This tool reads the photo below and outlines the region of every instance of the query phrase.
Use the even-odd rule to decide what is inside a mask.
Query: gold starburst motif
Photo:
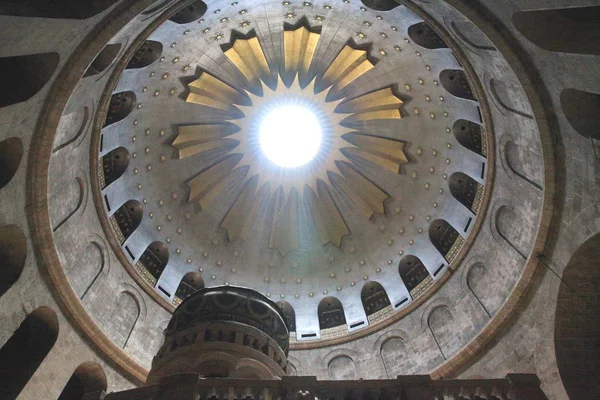
[[[278,250],[282,257],[298,246],[298,225],[301,207],[308,207],[320,241],[324,245],[328,243],[340,247],[343,239],[350,231],[339,210],[331,190],[346,197],[366,219],[385,213],[384,202],[389,196],[363,175],[353,160],[359,159],[397,173],[406,161],[403,142],[363,131],[368,121],[400,119],[402,102],[391,87],[384,87],[355,98],[345,98],[344,92],[354,81],[374,68],[376,61],[369,58],[368,51],[347,43],[321,74],[312,66],[320,34],[304,26],[284,30],[283,65],[269,65],[258,38],[252,31],[247,37],[233,39],[232,43],[223,49],[225,55],[238,70],[244,81],[244,89],[238,89],[207,72],[202,72],[197,79],[188,84],[187,102],[201,105],[220,121],[216,123],[182,126],[178,127],[178,135],[172,144],[178,151],[179,159],[220,151],[227,155],[186,182],[189,188],[188,202],[199,204],[202,210],[214,204],[220,192],[237,179],[243,178],[243,188],[219,225],[227,231],[229,240],[249,239],[262,204],[267,200],[271,216],[269,247]],[[283,104],[299,104],[313,111],[321,123],[322,144],[315,158],[304,166],[293,168],[279,167],[266,158],[259,147],[259,123],[270,110]]]

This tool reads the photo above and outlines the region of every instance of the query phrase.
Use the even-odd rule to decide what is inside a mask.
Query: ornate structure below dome
[[[200,290],[186,299],[176,310],[165,332],[165,341],[153,361],[147,382],[154,383],[166,376],[185,373],[196,373],[208,378],[274,379],[286,375],[289,334],[285,316],[275,303],[253,290],[239,287],[222,286]]]

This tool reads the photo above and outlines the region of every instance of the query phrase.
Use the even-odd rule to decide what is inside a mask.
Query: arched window
[[[59,57],[58,53],[43,53],[35,54],[0,58],[0,70],[2,73],[0,76],[0,108],[8,106],[25,101],[33,97],[39,90],[43,88],[54,73],[59,61]]]
[[[6,293],[19,278],[23,270],[25,264],[27,252],[27,242],[25,236],[20,228],[15,225],[7,225],[0,228],[0,297]]]
[[[0,15],[6,15],[22,17],[50,18],[57,19],[87,19],[103,11],[117,2],[117,0],[96,0],[92,1],[70,0],[3,0],[0,4]]]
[[[105,127],[122,120],[128,116],[134,108],[136,103],[136,98],[135,94],[131,91],[117,93],[112,95],[107,114],[106,120],[104,126]]]
[[[57,316],[53,310],[47,307],[39,307],[29,314],[0,350],[0,393],[3,400],[15,400],[21,392],[54,345],[58,336],[59,329]]]
[[[487,157],[487,148],[486,148],[481,125],[463,119],[459,119],[454,124],[453,129],[453,133],[459,143],[464,147],[484,157]]]
[[[121,244],[135,231],[142,221],[143,215],[143,207],[137,200],[129,200],[116,211],[113,216],[123,236]]]
[[[475,202],[478,195],[481,197],[482,193],[479,183],[469,176],[461,172],[456,172],[449,178],[449,188],[452,195],[455,198],[462,204],[475,214],[477,212],[479,201]]]
[[[340,301],[334,297],[329,296],[321,300],[318,306],[318,313],[319,325],[321,330],[335,327],[346,324],[346,321],[344,313],[343,307]]]
[[[513,14],[513,21],[516,28],[529,40],[538,46],[549,51],[582,54],[589,54],[600,55],[600,5],[585,7],[573,7],[553,9],[522,11]]]
[[[462,242],[460,234],[445,220],[437,219],[431,224],[429,230],[429,236],[432,243],[436,248],[448,262],[451,262],[454,258],[458,250],[454,243]]]
[[[178,305],[182,301],[194,293],[204,288],[205,286],[204,280],[202,278],[199,273],[193,272],[188,272],[182,279],[176,291],[175,296],[174,303]]]
[[[84,77],[94,76],[104,71],[114,60],[118,54],[122,44],[107,44],[104,48],[96,57],[85,72]]]
[[[286,319],[288,326],[290,332],[296,332],[295,312],[292,306],[287,302],[283,301],[280,301],[276,303],[282,311],[286,318]]]
[[[23,153],[23,147],[21,139],[16,137],[11,137],[0,142],[0,189],[4,188],[12,179],[18,169]]]
[[[130,155],[127,149],[123,147],[116,148],[103,156],[102,161],[104,177],[104,183],[101,188],[105,188],[122,176],[127,169],[130,159]]]
[[[597,111],[600,110],[600,94],[573,89],[566,89],[561,92],[560,98],[562,109],[567,119],[571,125],[577,132],[585,137],[600,140],[600,113]]]
[[[399,264],[398,270],[399,274],[407,289],[410,293],[414,300],[422,292],[420,284],[427,280],[431,281],[430,274],[418,257],[411,255],[407,255],[402,258]]]
[[[172,16],[169,20],[178,24],[186,24],[194,21],[202,17],[205,13],[207,9],[206,4],[202,1],[198,0],[184,8]]]
[[[444,41],[433,29],[433,28],[426,23],[422,22],[417,24],[411,25],[408,29],[408,34],[411,39],[417,44],[422,47],[429,49],[449,48]]]
[[[163,46],[160,42],[150,40],[146,40],[138,49],[134,54],[132,58],[127,65],[125,69],[137,69],[145,67],[151,64],[159,58],[162,54]]]
[[[443,70],[440,74],[440,81],[443,87],[451,94],[457,97],[470,100],[477,100],[471,88],[466,76],[465,72],[462,70]]]
[[[389,299],[385,290],[382,285],[377,282],[371,281],[366,283],[363,287],[361,291],[361,300],[367,317],[391,305]]]
[[[168,262],[169,258],[169,252],[167,246],[163,243],[159,241],[155,241],[149,245],[143,253],[139,260],[139,262],[150,275],[154,279],[149,279],[154,285],[158,281]]]
[[[394,0],[361,0],[362,3],[367,7],[373,10],[380,11],[389,11],[399,6],[400,4]]]
[[[107,381],[103,370],[97,363],[91,362],[86,362],[77,367],[61,393],[58,400],[72,400],[101,399],[107,389]]]

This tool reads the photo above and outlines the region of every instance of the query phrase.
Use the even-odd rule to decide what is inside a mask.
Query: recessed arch
[[[506,166],[513,173],[539,190],[543,190],[542,184],[543,180],[543,168],[542,157],[512,140],[509,139],[504,141],[503,152],[504,161]]]
[[[176,303],[181,302],[194,293],[204,288],[205,284],[203,279],[199,273],[195,272],[189,272],[184,275],[179,284],[175,294],[176,299]]]
[[[119,228],[122,235],[121,244],[139,227],[143,218],[143,208],[140,202],[136,200],[129,200],[120,207],[112,216]]]
[[[286,319],[288,326],[290,332],[296,332],[295,310],[294,309],[288,302],[281,300],[276,303],[282,311],[286,318]]]
[[[80,296],[81,301],[91,289],[103,271],[107,260],[104,246],[98,241],[91,241],[81,253],[81,255],[76,264],[69,273],[69,277],[75,290]]]
[[[17,171],[23,155],[23,147],[21,139],[17,137],[11,137],[0,142],[0,189],[4,188],[10,182]]]
[[[362,4],[369,8],[373,10],[380,11],[389,11],[399,6],[400,4],[394,0],[361,0]]]
[[[356,379],[357,375],[356,366],[354,360],[350,357],[346,355],[339,355],[331,360],[328,365],[329,380],[352,380]]]
[[[169,20],[178,24],[186,24],[197,20],[202,17],[205,13],[207,9],[207,5],[201,0],[197,0],[179,11],[170,18]]]
[[[482,130],[483,130],[482,126],[476,123],[462,119],[458,119],[453,126],[453,133],[458,142],[464,147],[471,151],[484,157],[487,157],[487,145]]]
[[[146,40],[136,51],[126,67],[126,69],[138,69],[143,68],[153,63],[161,56],[163,49],[162,43],[156,41],[150,40]]]
[[[600,108],[600,94],[569,88],[562,91],[560,95],[561,106],[565,116],[575,131],[585,137],[600,140],[600,114],[598,111]]]
[[[55,197],[54,202],[60,205],[60,207],[55,207],[51,209],[50,216],[53,228],[53,232],[55,232],[60,228],[84,206],[87,192],[85,179],[79,176],[66,182],[68,186],[62,188],[62,190],[55,192],[53,197]]]
[[[114,301],[109,311],[110,318],[105,321],[103,325],[104,330],[116,345],[124,349],[129,341],[141,314],[141,308],[139,299],[132,291],[124,290],[114,297]]]
[[[470,267],[467,273],[466,280],[467,287],[480,305],[484,312],[491,318],[491,312],[484,302],[486,299],[486,293],[490,291],[489,284],[490,274],[488,269],[483,263],[476,263]]]
[[[122,46],[120,43],[118,44],[107,44],[104,48],[96,57],[85,72],[84,77],[88,77],[96,75],[102,72],[111,65],[117,56]]]
[[[102,156],[102,165],[104,177],[104,182],[101,189],[104,189],[123,175],[127,169],[130,161],[130,152],[124,147],[119,147]]]
[[[460,245],[463,241],[461,236],[455,228],[451,226],[448,222],[442,219],[438,219],[433,221],[429,229],[429,237],[431,242],[444,258],[450,263],[455,257]]]
[[[83,400],[89,398],[101,398],[107,389],[107,380],[104,372],[101,366],[94,362],[85,362],[77,367],[71,376],[57,400]]]
[[[428,271],[420,259],[413,255],[405,255],[400,261],[398,269],[399,274],[407,289],[410,293],[414,300],[421,292],[420,287],[422,282],[432,279]]]
[[[398,336],[391,336],[382,343],[379,349],[379,353],[388,379],[393,379],[400,375],[402,368],[402,361],[408,359],[408,356],[406,346],[402,337]]]
[[[33,97],[43,88],[53,75],[59,62],[59,54],[54,52],[8,57],[0,57],[0,70],[2,73],[0,76],[0,108],[23,102]],[[3,2],[1,7],[5,6],[5,2]],[[15,0],[21,4],[21,0]]]
[[[21,17],[64,19],[85,19],[90,18],[105,10],[117,2],[119,0],[95,0],[90,2],[86,2],[78,0],[30,0],[26,1],[20,0],[3,0],[0,6],[0,15],[7,15]]]
[[[465,71],[457,69],[445,69],[440,74],[440,82],[446,91],[459,98],[477,101],[474,93],[468,81]]]
[[[453,197],[468,209],[476,214],[478,210],[481,201],[481,197],[483,194],[482,186],[471,177],[461,172],[455,172],[450,177],[448,183],[450,191]]]
[[[140,257],[138,261],[145,270],[150,275],[149,277],[145,272],[144,275],[154,286],[162,274],[169,260],[169,251],[167,246],[162,241],[155,241],[148,246]]]
[[[391,306],[389,298],[385,290],[381,284],[374,281],[370,281],[365,284],[361,290],[361,301],[364,309],[367,316],[368,317],[386,308]]]
[[[427,318],[427,325],[444,359],[451,355],[454,346],[453,345],[456,341],[455,335],[451,328],[454,320],[452,313],[446,305],[440,305],[431,310]]]
[[[432,49],[448,48],[448,46],[438,33],[428,24],[425,22],[422,22],[412,25],[408,28],[408,34],[412,41],[423,48]]]
[[[346,321],[343,307],[341,302],[337,298],[330,296],[324,298],[320,301],[317,309],[319,324],[321,330],[335,327],[343,325],[346,325]]]
[[[600,234],[596,234],[583,243],[573,254],[563,272],[557,298],[554,329],[554,340],[557,364],[561,379],[567,393],[571,399],[595,399],[600,398],[600,382],[597,377],[600,372],[600,348],[598,342],[600,335],[600,265]]]
[[[600,55],[600,6],[557,8],[515,12],[512,17],[515,27],[531,42],[547,51],[568,53]]]
[[[54,345],[58,337],[59,327],[57,316],[53,310],[47,307],[39,307],[31,312],[24,320],[0,350],[0,391],[3,399],[10,400],[16,399]]]
[[[0,267],[0,298],[6,293],[19,278],[24,268],[27,254],[27,241],[25,236],[21,229],[15,225],[7,225],[0,227],[0,258],[2,264]]]
[[[497,209],[494,220],[496,229],[501,238],[509,244],[522,258],[527,259],[526,252],[524,246],[524,240],[522,220],[512,207],[506,205],[502,205]]]
[[[133,110],[135,106],[136,102],[136,97],[134,92],[130,91],[117,93],[112,95],[108,109],[106,118],[104,126],[105,127],[120,121],[127,117]]]

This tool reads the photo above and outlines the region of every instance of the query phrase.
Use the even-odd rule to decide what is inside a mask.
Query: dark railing
[[[540,381],[536,375],[528,374],[509,374],[503,379],[432,380],[428,375],[400,376],[396,379],[385,380],[320,381],[313,377],[284,377],[280,380],[253,380],[202,378],[197,374],[181,374],[163,378],[157,385],[108,394],[104,400],[165,400],[169,399],[186,400],[238,399],[243,400],[544,400],[548,399],[540,387]]]

